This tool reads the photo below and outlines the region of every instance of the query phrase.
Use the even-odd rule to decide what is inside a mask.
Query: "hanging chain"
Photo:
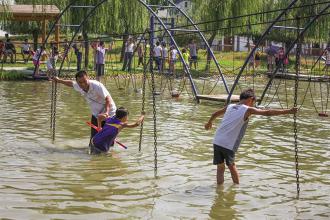
[[[155,84],[154,73],[152,69],[151,73],[152,87],[152,92],[153,108],[153,112],[154,130],[154,166],[155,171],[157,171],[157,126],[156,121],[157,123],[156,116],[156,108],[155,91]]]
[[[294,100],[294,107],[297,107],[298,90],[299,84],[299,80],[298,80],[300,68],[300,64],[301,48],[302,44],[300,35],[300,31],[299,26],[300,28],[299,22],[299,18],[297,18],[297,31],[298,39],[296,51],[296,61],[295,65],[296,73],[295,81]],[[294,122],[293,124],[294,128],[294,139],[295,155],[295,159],[296,177],[297,193],[299,197],[300,189],[299,172],[298,143],[298,138],[297,119],[297,113],[294,113],[294,118],[293,116]]]
[[[146,81],[147,67],[146,62],[147,64],[146,57],[147,57],[146,50],[146,43],[144,49],[143,66],[143,76],[142,93],[142,108],[141,110],[143,114],[145,111],[145,93]],[[142,140],[143,129],[143,125],[144,123],[142,122],[140,127],[140,131],[139,148],[139,152],[141,152]]]
[[[156,121],[157,123],[156,116],[156,109],[155,90],[155,78],[153,68],[153,47],[154,49],[153,40],[153,32],[151,31],[149,31],[150,40],[149,55],[149,63],[151,76],[152,92],[153,108],[153,112],[154,130],[154,169],[155,175],[157,172],[157,126]]]

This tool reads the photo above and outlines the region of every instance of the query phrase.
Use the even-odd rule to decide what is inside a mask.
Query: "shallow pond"
[[[147,113],[144,128],[141,153],[138,150],[139,128],[129,129],[120,134],[119,139],[128,146],[127,151],[117,146],[111,155],[93,156],[88,154],[89,129],[84,123],[89,120],[89,110],[83,98],[72,89],[59,85],[56,124],[56,139],[53,144],[50,138],[50,102],[51,84],[47,82],[0,82],[0,170],[0,219],[7,219],[167,219],[330,219],[330,159],[329,118],[319,118],[312,108],[306,107],[299,112],[298,123],[299,152],[301,192],[297,200],[294,155],[292,117],[280,116],[271,118],[263,117],[252,117],[247,132],[237,155],[237,164],[240,175],[241,185],[233,185],[227,169],[225,175],[225,184],[218,187],[215,181],[216,168],[212,163],[213,152],[212,141],[215,130],[205,131],[203,125],[220,105],[208,103],[196,104],[187,93],[178,99],[171,99],[169,95],[157,96],[157,158],[158,170],[154,173],[154,159],[155,153],[153,132],[152,101],[151,95],[147,95],[146,108]],[[131,90],[118,90],[111,79],[106,84],[118,106],[126,106],[130,111],[130,119],[134,120],[140,114],[142,95]]]

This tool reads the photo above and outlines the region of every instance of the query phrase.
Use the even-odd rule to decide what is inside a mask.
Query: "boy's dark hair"
[[[250,88],[251,89],[244,90],[240,95],[240,100],[245,100],[252,97],[252,98],[256,99],[256,97],[254,93],[254,90]]]
[[[83,77],[84,76],[88,76],[86,71],[85,70],[81,70],[77,72],[75,76],[76,80],[79,78]]]
[[[129,113],[127,109],[123,107],[121,107],[117,109],[116,112],[115,116],[118,120],[119,119],[125,118],[124,117],[129,115]]]
[[[157,46],[161,45],[160,44],[157,40],[156,45]]]
[[[101,46],[105,45],[104,44],[104,41],[100,41],[99,44]]]
[[[182,50],[182,53],[186,53],[187,51],[184,47]]]

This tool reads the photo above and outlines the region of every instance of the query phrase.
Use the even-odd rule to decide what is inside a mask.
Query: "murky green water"
[[[116,146],[113,155],[101,156],[92,156],[87,154],[89,129],[84,123],[89,120],[89,109],[80,95],[71,89],[60,86],[58,99],[56,140],[54,144],[50,141],[49,117],[50,101],[50,82],[0,82],[0,152],[0,218],[5,219],[196,219],[330,219],[330,213],[330,142],[329,138],[330,122],[329,118],[319,118],[311,107],[304,107],[299,114],[299,143],[301,192],[300,198],[296,199],[295,169],[293,140],[292,117],[277,117],[273,118],[259,117],[252,118],[246,135],[237,155],[237,164],[240,174],[241,185],[233,185],[227,169],[224,186],[217,186],[215,182],[215,167],[212,163],[213,152],[211,143],[215,130],[205,131],[202,127],[212,112],[217,109],[217,105],[204,103],[198,106],[186,94],[178,100],[171,99],[168,95],[157,97],[157,142],[158,170],[156,178],[154,171],[154,147],[151,96],[147,100],[147,113],[143,138],[142,152],[138,153],[139,128],[121,132],[119,139],[128,146],[128,151]],[[118,106],[126,106],[130,111],[130,118],[135,119],[139,114],[141,107],[141,94],[115,88],[114,82],[108,81],[107,86]]]

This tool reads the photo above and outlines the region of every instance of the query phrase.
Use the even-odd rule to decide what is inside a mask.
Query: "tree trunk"
[[[84,29],[82,33],[84,42],[85,53],[84,58],[85,56],[84,63],[84,69],[86,70],[88,69],[89,59],[89,44],[88,35],[86,31]]]
[[[128,31],[126,30],[123,36],[123,41],[122,45],[120,58],[120,62],[123,62],[125,51],[125,45],[129,37]]]
[[[211,53],[211,51],[209,50],[207,50],[207,62],[205,67],[205,71],[209,71],[210,69],[210,63],[212,58]],[[212,45],[215,38],[217,34],[216,31],[214,31],[211,36],[208,40],[208,44],[210,45],[210,48],[212,48]]]
[[[35,52],[38,48],[38,37],[39,31],[36,29],[35,28],[32,32],[33,40],[33,48]]]

